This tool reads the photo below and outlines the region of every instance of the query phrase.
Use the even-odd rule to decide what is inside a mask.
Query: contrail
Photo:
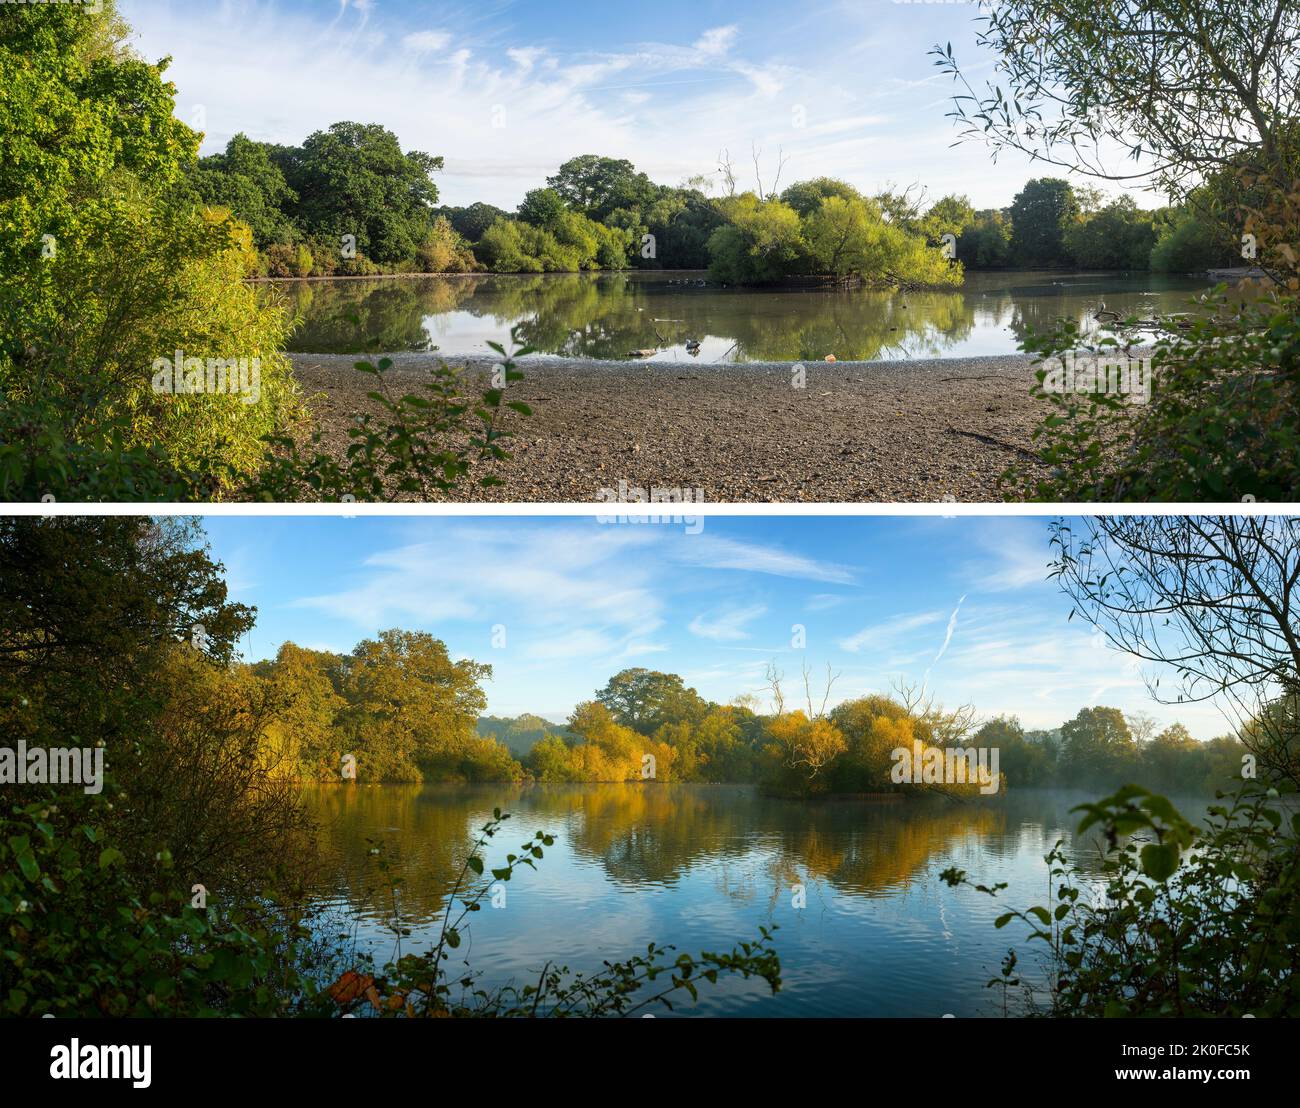
[[[923,688],[927,684],[929,675],[933,667],[944,655],[950,643],[954,633],[960,608],[966,597],[964,593],[960,598],[949,619],[945,637],[940,649],[925,672],[922,681]]]

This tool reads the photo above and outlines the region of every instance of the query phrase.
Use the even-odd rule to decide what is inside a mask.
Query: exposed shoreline
[[[793,362],[705,363],[531,357],[518,363],[526,378],[511,387],[510,398],[525,401],[534,410],[532,418],[509,416],[513,460],[481,470],[499,475],[504,484],[485,489],[468,482],[453,499],[460,501],[525,502],[598,502],[603,489],[648,488],[699,490],[707,502],[1001,502],[1012,495],[997,479],[1011,462],[1034,469],[1031,433],[1046,411],[1029,393],[1035,379],[1032,357],[1018,354],[913,361],[805,363],[806,388],[792,388]],[[349,421],[368,406],[374,379],[353,370],[358,355],[290,354],[310,410],[323,428],[328,448],[342,455]],[[442,360],[484,377],[498,359],[475,355],[451,357],[425,353],[392,353],[391,381],[405,385]]]

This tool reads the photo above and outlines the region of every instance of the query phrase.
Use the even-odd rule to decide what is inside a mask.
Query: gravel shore
[[[713,364],[530,358],[519,363],[526,379],[511,386],[510,397],[530,404],[532,418],[511,417],[514,459],[493,469],[505,484],[486,490],[467,484],[457,500],[516,502],[589,502],[625,480],[630,487],[700,490],[710,502],[998,502],[1010,495],[997,478],[1011,462],[1033,469],[1031,431],[1045,412],[1029,395],[1034,376],[1031,358],[1018,355],[917,361],[805,363],[805,388],[793,388],[794,363]],[[324,429],[330,449],[343,451],[348,420],[371,404],[365,395],[375,381],[354,371],[355,356],[295,354],[291,356],[311,413]],[[390,378],[399,389],[440,360],[436,354],[396,354]],[[485,358],[447,358],[485,377],[493,361]]]

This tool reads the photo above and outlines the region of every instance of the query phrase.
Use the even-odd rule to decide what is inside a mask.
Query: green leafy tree
[[[1017,264],[1035,267],[1062,266],[1068,260],[1064,239],[1065,230],[1076,217],[1078,209],[1071,184],[1060,178],[1042,178],[1029,181],[1014,199],[1010,209],[1012,232],[1010,251]]]
[[[1132,198],[1126,196],[1113,201],[1092,214],[1076,220],[1067,226],[1063,239],[1064,248],[1075,265],[1085,269],[1147,270],[1156,238],[1151,213],[1140,211]]]
[[[1083,708],[1073,719],[1064,723],[1061,729],[1061,772],[1064,779],[1076,784],[1115,784],[1130,773],[1135,761],[1137,749],[1123,712],[1115,707]]]
[[[547,186],[558,194],[569,208],[603,223],[616,209],[627,209],[639,212],[656,199],[657,187],[644,173],[637,172],[632,163],[624,159],[616,159],[594,155],[583,155],[571,159],[562,164],[555,175],[547,178]]]
[[[831,197],[836,197],[845,201],[856,201],[864,199],[857,189],[845,182],[834,178],[822,177],[804,182],[798,182],[785,189],[780,196],[781,202],[793,209],[802,218],[808,218],[822,205],[823,201]]]
[[[595,698],[609,711],[615,721],[645,736],[651,736],[664,725],[682,723],[697,724],[704,718],[708,711],[708,705],[695,690],[685,686],[681,676],[637,668],[622,671],[611,678]]]
[[[439,194],[430,174],[442,168],[444,159],[418,151],[403,152],[397,136],[380,125],[340,122],[309,136],[301,146],[278,155],[285,178],[298,197],[290,212],[309,236],[326,239],[338,250],[347,234],[355,236],[357,250],[378,263],[394,262],[412,257],[426,235]]]
[[[0,129],[5,147],[0,169],[0,452],[0,481],[22,483],[37,495],[81,481],[89,493],[113,479],[139,480],[147,490],[171,488],[158,471],[202,472],[210,493],[257,469],[264,438],[294,418],[296,406],[288,362],[280,353],[288,325],[279,309],[261,305],[243,279],[254,263],[247,231],[225,212],[196,205],[190,180],[200,137],[174,118],[174,87],[163,78],[164,62],[153,66],[134,57],[120,40],[125,31],[110,5],[97,14],[79,5],[4,7],[0,14]],[[160,393],[154,389],[155,362],[180,350],[185,357],[257,360],[259,384],[254,392]]]
[[[269,145],[254,142],[241,133],[231,138],[224,152],[201,159],[193,172],[195,187],[203,202],[210,206],[225,208],[251,229],[255,245],[261,250],[273,243],[290,243],[297,233],[285,211],[298,199],[289,187],[280,168],[271,158]]]
[[[487,701],[480,683],[491,675],[491,667],[470,660],[452,661],[444,643],[427,633],[390,630],[358,644],[342,665],[341,694],[347,704],[340,716],[342,728],[356,756],[358,780],[421,780],[427,775],[447,780],[468,772],[481,751],[475,728]]]
[[[709,238],[710,270],[715,279],[732,284],[759,284],[776,281],[794,271],[805,254],[799,215],[792,208],[778,200],[761,201],[754,193],[745,193],[723,202],[722,210],[727,222],[714,231]]]

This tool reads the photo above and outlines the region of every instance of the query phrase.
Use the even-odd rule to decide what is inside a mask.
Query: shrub
[[[1022,990],[1033,1014],[1074,1017],[1294,1017],[1300,1014],[1300,977],[1295,972],[1300,933],[1300,814],[1279,807],[1279,791],[1248,783],[1224,803],[1210,808],[1202,826],[1193,825],[1165,798],[1132,784],[1097,802],[1080,806],[1079,835],[1098,827],[1106,842],[1100,883],[1078,869],[1059,841],[1045,859],[1050,867],[1050,903],[1021,910],[1013,909],[996,918],[996,928],[1019,919],[1046,954],[1047,1000],[1035,1000],[1032,986],[1016,976],[1017,956],[1013,948],[991,987]],[[970,885],[963,871],[953,868],[941,875],[950,886]],[[994,898],[1007,886],[1002,883],[975,889]]]

